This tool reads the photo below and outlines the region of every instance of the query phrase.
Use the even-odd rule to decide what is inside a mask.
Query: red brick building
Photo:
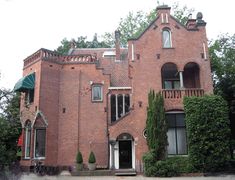
[[[15,91],[22,91],[21,108],[21,121],[23,129],[23,153],[20,165],[30,167],[33,159],[40,159],[46,166],[71,166],[75,164],[75,158],[79,149],[82,153],[86,165],[89,153],[93,151],[97,160],[97,166],[103,168],[112,168],[116,169],[131,168],[137,171],[143,171],[142,156],[148,149],[146,142],[145,135],[147,96],[150,89],[161,92],[165,100],[166,117],[169,125],[168,134],[168,154],[187,154],[187,144],[183,105],[182,101],[184,96],[200,96],[213,93],[210,64],[208,53],[207,40],[205,27],[206,23],[202,19],[202,14],[198,13],[197,18],[188,20],[187,24],[183,25],[170,15],[170,7],[161,6],[157,8],[157,17],[138,38],[128,40],[128,48],[120,48],[119,41],[119,32],[115,31],[116,41],[116,48],[71,49],[68,55],[64,56],[45,49],[41,49],[24,59],[23,78],[19,80],[15,86]]]

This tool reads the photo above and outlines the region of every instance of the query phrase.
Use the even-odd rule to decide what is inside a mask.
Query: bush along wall
[[[186,118],[186,126],[187,130],[188,142],[189,161],[194,169],[194,170],[204,172],[211,172],[223,170],[226,166],[229,159],[229,140],[230,132],[228,114],[228,108],[226,103],[222,97],[213,95],[209,95],[202,97],[184,97],[184,106]]]

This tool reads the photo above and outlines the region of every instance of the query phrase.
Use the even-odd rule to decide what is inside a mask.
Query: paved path
[[[28,174],[30,175],[23,175],[20,180],[235,180],[235,175],[223,175],[211,177],[181,177],[167,178],[163,178],[145,177],[138,175],[140,176],[91,176],[68,176],[49,176],[37,177],[37,176],[33,174]]]

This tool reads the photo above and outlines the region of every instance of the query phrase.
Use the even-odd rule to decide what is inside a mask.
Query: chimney
[[[200,26],[206,26],[206,22],[203,20],[203,14],[200,12],[198,12],[196,16],[196,21],[197,27]]]
[[[69,47],[70,45],[70,48],[67,55],[71,55],[76,47],[76,42],[73,38],[70,42]]]
[[[115,44],[116,56],[116,60],[120,60],[120,53],[121,55],[120,48],[120,32],[121,31],[117,30],[115,32]]]
[[[161,20],[161,23],[169,23],[169,20],[171,7],[170,7],[167,5],[160,5],[162,6],[158,6],[156,9],[157,13],[157,17],[158,15]]]

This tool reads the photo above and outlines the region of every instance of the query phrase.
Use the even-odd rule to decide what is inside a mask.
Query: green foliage
[[[82,155],[80,151],[79,150],[76,157],[76,161],[78,165],[79,164],[83,163],[83,159]]]
[[[63,55],[67,55],[71,47],[74,46],[76,48],[107,48],[112,47],[104,41],[99,41],[98,39],[98,35],[95,33],[92,41],[88,41],[86,36],[80,36],[76,39],[78,40],[72,39],[70,41],[65,38],[61,41],[61,45],[56,49],[56,53],[57,52]]]
[[[213,74],[215,93],[224,97],[229,103],[233,97],[235,93],[235,33],[232,37],[227,34],[222,34],[217,40],[210,42],[209,54],[210,54],[212,72]]]
[[[154,90],[150,90],[148,97],[147,117],[146,124],[147,138],[147,142],[149,149],[149,150],[153,150],[155,153],[156,160],[161,160],[165,159],[167,143],[167,137],[166,132],[167,134],[167,128],[165,116],[164,105],[164,101],[162,96],[160,92],[155,94]]]
[[[162,161],[161,159],[159,162],[158,160],[155,164],[155,168],[158,170],[154,173],[156,173],[155,176],[160,177],[169,177],[176,176],[178,175],[178,171],[177,166],[176,164],[169,163],[168,161],[164,160]]]
[[[145,153],[142,158],[144,163],[144,172],[146,176],[154,176],[154,174],[156,170],[153,168],[155,168],[154,165],[156,161],[155,153],[154,151],[150,151],[146,153]]]
[[[88,162],[91,163],[96,163],[96,159],[94,154],[93,151],[91,151],[89,157]]]
[[[12,92],[8,90],[2,89],[0,89],[0,139],[0,164],[6,165],[10,165],[12,162],[16,160],[17,156],[16,157],[17,149],[17,141],[19,136],[21,132],[21,126],[19,118],[19,104],[20,98],[19,94],[15,94]]]
[[[226,102],[224,101],[222,97],[213,95],[209,96],[208,95],[203,97],[184,97],[184,106],[186,117],[186,123],[188,139],[189,153],[189,160],[191,163],[193,168],[198,171],[205,171],[203,172],[221,170],[227,162],[229,158],[229,139],[230,133],[228,117],[228,110]]]

